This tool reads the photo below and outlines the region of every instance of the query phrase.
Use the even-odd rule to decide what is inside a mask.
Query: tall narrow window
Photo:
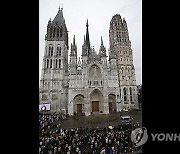
[[[58,60],[56,58],[55,63],[55,68],[57,68],[57,66]]]
[[[61,68],[61,59],[59,59],[59,68]]]
[[[130,92],[130,100],[132,103],[132,88],[131,87],[129,88]]]
[[[124,95],[124,101],[126,101],[127,100],[126,95],[126,88],[123,89]]]
[[[61,26],[60,31],[60,37],[62,37],[63,29]]]
[[[53,33],[53,37],[55,37],[55,27],[54,25]]]
[[[50,68],[52,68],[52,59],[50,59]]]
[[[48,89],[50,89],[50,82],[48,82]]]
[[[123,93],[124,91],[124,95],[126,95],[126,88],[122,89],[124,90]]]
[[[44,89],[47,89],[47,83],[45,81],[44,85]]]
[[[61,48],[59,44],[57,47],[56,55],[58,56],[61,56]]]
[[[126,94],[124,97],[124,101],[128,100],[126,98]]]
[[[53,56],[53,45],[51,48],[51,55],[49,56]]]
[[[53,29],[52,31],[53,27],[51,25],[50,30],[50,38],[52,37],[52,33]]]
[[[130,95],[132,95],[132,88],[130,86],[129,91],[130,89]]]
[[[49,59],[47,59],[46,68],[50,67],[49,66]]]
[[[48,55],[49,57],[51,54],[51,46],[49,46]]]
[[[59,37],[59,26],[57,29],[57,37]]]

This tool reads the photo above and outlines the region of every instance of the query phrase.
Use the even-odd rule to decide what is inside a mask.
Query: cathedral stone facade
[[[135,69],[133,63],[133,58],[131,44],[129,37],[127,25],[125,19],[121,19],[121,15],[117,14],[113,16],[110,22],[109,33],[109,46],[108,53],[103,43],[103,39],[101,36],[99,51],[97,52],[91,44],[89,34],[89,25],[87,19],[86,26],[86,33],[84,36],[84,42],[82,46],[82,53],[81,57],[77,57],[77,45],[74,37],[69,49],[68,40],[68,33],[64,17],[63,16],[63,11],[60,7],[59,10],[53,21],[49,20],[47,27],[47,32],[45,38],[45,46],[42,71],[40,83],[40,104],[51,103],[51,112],[64,112],[70,115],[85,115],[87,116],[91,114],[107,114],[113,112],[117,112],[126,109],[138,108],[137,86],[136,85]]]

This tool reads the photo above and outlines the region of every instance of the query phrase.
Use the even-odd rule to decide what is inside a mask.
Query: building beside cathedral
[[[78,114],[79,115],[87,115],[98,113],[106,114],[124,109],[138,108],[138,101],[135,71],[133,63],[133,57],[127,24],[125,20],[118,14],[114,15],[110,21],[109,34],[109,49],[107,50],[103,43],[103,38],[100,39],[101,44],[98,51],[95,50],[90,41],[88,19],[86,25],[86,33],[84,36],[84,42],[82,45],[81,57],[77,57],[77,47],[75,35],[70,46],[69,47],[68,32],[63,14],[63,10],[59,8],[58,12],[54,19],[48,21],[47,30],[45,37],[45,46],[41,76],[40,83],[40,104],[50,103],[52,112],[59,111],[64,111],[70,115]]]

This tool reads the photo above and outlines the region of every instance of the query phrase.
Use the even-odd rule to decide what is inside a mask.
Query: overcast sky
[[[42,63],[43,58],[44,54],[45,42],[45,36],[47,28],[47,24],[50,18],[53,20],[56,15],[60,4],[61,8],[63,3],[63,15],[65,19],[66,25],[69,32],[69,47],[73,40],[73,36],[75,35],[78,53],[78,56],[80,56],[85,33],[86,33],[86,24],[87,18],[89,25],[89,34],[90,38],[91,46],[93,46],[98,53],[101,41],[101,37],[102,35],[104,45],[107,52],[109,48],[109,29],[110,23],[112,16],[116,14],[120,14],[122,18],[124,17],[127,23],[129,34],[130,39],[133,52],[133,56],[134,64],[136,72],[136,76],[137,84],[142,84],[142,4],[142,0],[39,0],[39,75],[41,75]]]

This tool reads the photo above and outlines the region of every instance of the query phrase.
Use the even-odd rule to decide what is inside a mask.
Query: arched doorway
[[[116,96],[113,94],[109,94],[108,97],[109,109],[109,113],[111,113],[115,111],[117,111],[116,100]]]
[[[94,89],[90,95],[91,107],[92,114],[93,113],[99,113],[100,111],[103,112],[103,108],[102,104],[103,100],[103,96],[101,92],[97,89],[95,89],[95,91]]]
[[[75,96],[73,101],[74,103],[74,114],[79,115],[84,115],[84,96],[80,94]]]

